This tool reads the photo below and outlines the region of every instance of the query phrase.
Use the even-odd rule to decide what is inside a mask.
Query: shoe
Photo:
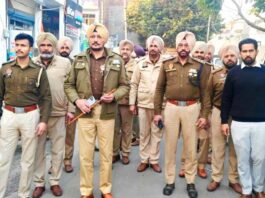
[[[104,198],[113,198],[112,194],[110,193],[105,193],[107,194],[102,194],[101,197]]]
[[[66,173],[70,173],[73,172],[73,168],[72,165],[68,164],[70,165],[65,165],[64,169]]]
[[[48,174],[51,174],[52,172],[52,167],[50,167],[48,171]]]
[[[265,193],[263,192],[256,192],[254,189],[253,192],[256,198],[265,198]]]
[[[50,187],[50,191],[51,190],[53,195],[56,196],[62,196],[63,192],[60,186],[58,185],[54,185]]]
[[[127,156],[122,156],[122,160],[121,158],[122,164],[127,165],[130,163],[129,157]]]
[[[185,176],[185,171],[186,170],[182,169],[180,170],[178,175],[180,176],[178,177],[184,178]]]
[[[243,194],[239,197],[242,198],[252,198],[252,197],[251,193],[250,195]]]
[[[168,196],[172,194],[175,188],[175,183],[171,184],[166,184],[166,185],[163,190],[163,194]]]
[[[197,171],[198,176],[204,179],[208,178],[207,177],[207,173],[205,169],[204,168],[202,169],[198,169],[198,173]]]
[[[242,188],[240,184],[238,183],[230,183],[229,181],[229,187],[233,189],[236,193],[242,194]]]
[[[146,170],[149,166],[147,163],[140,163],[137,169],[137,172],[142,172]]]
[[[198,196],[197,189],[196,191],[195,184],[187,184],[187,191],[190,198],[197,198]]]
[[[81,198],[94,198],[93,194],[86,196],[81,196]]]
[[[133,138],[131,145],[132,146],[138,146],[140,142],[138,138]]]
[[[45,191],[45,187],[35,187],[35,188],[32,194],[32,198],[40,198],[42,196]]]
[[[119,154],[117,155],[113,155],[112,160],[112,162],[113,164],[119,161],[120,159],[120,155]]]
[[[158,173],[161,173],[162,171],[161,166],[160,168],[159,164],[150,164],[150,165],[153,170],[154,171]]]
[[[207,189],[207,190],[211,192],[217,190],[215,189],[219,188],[220,184],[220,182],[216,182],[213,180],[208,184]]]

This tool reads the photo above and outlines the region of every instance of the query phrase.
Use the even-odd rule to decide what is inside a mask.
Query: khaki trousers
[[[65,147],[65,135],[66,131],[65,124],[65,118],[66,117],[63,116],[59,117],[49,117],[48,124],[48,129],[46,133],[38,139],[38,144],[36,154],[35,170],[34,177],[34,181],[36,186],[38,187],[45,186],[45,182],[46,160],[46,149],[45,151],[46,143],[46,139],[47,135],[49,136],[51,143],[51,174],[49,178],[49,182],[51,186],[60,184],[59,183],[59,182],[62,172],[63,162]]]
[[[212,113],[212,120],[211,118],[212,126],[212,166],[211,164],[212,170],[212,179],[217,182],[219,182],[223,179],[224,173],[224,163],[225,159],[226,143],[226,136],[223,135],[221,131],[221,125],[220,110],[214,107]],[[229,140],[229,163],[228,176],[229,182],[234,183],[238,183],[239,181],[239,177],[237,169],[237,159],[233,142],[233,141],[230,135]]]
[[[123,156],[129,156],[131,150],[132,130],[133,115],[132,114],[129,110],[129,106],[127,105],[118,105],[118,109],[116,114],[115,125],[114,137],[113,148],[113,155],[115,156],[119,155],[119,151],[121,150],[122,157]]]
[[[141,162],[144,163],[157,164],[159,160],[160,154],[160,143],[162,138],[163,132],[163,131],[158,128],[154,123],[153,121],[154,115],[154,110],[145,108],[139,107],[139,114],[140,134],[140,143],[139,147],[140,153]]]
[[[23,198],[30,197],[30,189],[33,176],[34,168],[35,155],[37,144],[38,139],[35,133],[36,127],[39,122],[40,115],[38,109],[27,113],[23,113],[17,114],[10,111],[4,109],[1,121],[0,146],[0,173],[1,177],[0,182],[0,197],[3,198],[5,194],[10,168],[14,154],[16,149],[19,136],[21,134],[22,155],[21,156],[21,173],[20,177],[18,193],[18,197]]]
[[[93,190],[94,160],[94,152],[96,136],[98,139],[99,144],[100,166],[100,189],[103,194],[111,192],[112,184],[112,159],[113,147],[114,125],[114,119],[106,120],[100,120],[101,109],[101,105],[99,105],[94,108],[92,118],[80,118],[78,121],[78,133],[80,153],[80,191],[82,196],[88,195],[92,194]]]
[[[181,125],[181,131],[183,134],[183,147],[185,151],[184,156],[185,154],[185,176],[187,184],[194,183],[197,171],[196,147],[197,143],[197,133],[196,122],[198,118],[200,109],[200,104],[198,103],[188,106],[182,107],[184,106],[177,106],[168,102],[167,101],[164,113],[165,121],[165,175],[166,183],[169,184],[175,183],[176,173],[176,162],[177,142],[179,137],[180,127]]]
[[[72,161],[74,149],[75,134],[76,128],[76,122],[75,122],[70,125],[66,125],[66,130],[65,145],[65,149],[64,164],[67,165],[71,165],[72,163]]]
[[[212,130],[211,127],[207,129],[196,129],[198,130],[199,150],[197,155],[198,163],[198,168],[200,169],[204,169],[206,165],[208,160],[209,146],[210,140],[209,138],[211,130]],[[184,156],[185,151],[183,147],[181,157],[181,169],[186,169],[184,168],[185,164],[185,154]],[[209,119],[211,119],[211,116],[209,116]]]

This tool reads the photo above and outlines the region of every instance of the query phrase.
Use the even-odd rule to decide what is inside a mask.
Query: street
[[[164,181],[164,173],[156,173],[150,168],[141,174],[136,171],[139,162],[138,151],[138,147],[132,147],[131,162],[127,167],[120,162],[115,163],[113,166],[113,196],[116,198],[165,198],[168,196],[163,196],[162,191],[165,184]],[[79,186],[79,171],[78,148],[76,146],[73,162],[74,168],[74,172],[68,174],[63,171],[61,183],[64,193],[62,197],[67,198],[76,198],[80,197]],[[201,198],[221,198],[225,197],[230,198],[237,198],[240,196],[233,192],[228,186],[227,175],[226,174],[221,186],[216,192],[208,192],[206,189],[208,183],[211,179],[210,178],[204,179],[197,177],[196,183],[196,187]],[[8,187],[5,198],[16,198],[20,171],[19,162],[21,150],[21,146],[19,145],[15,154],[9,177]],[[170,197],[188,198],[186,191],[186,186],[185,179],[179,178],[177,175],[176,182],[176,189]],[[99,155],[96,151],[95,158],[95,165],[94,198],[100,198],[100,192],[98,188],[99,184]],[[179,170],[180,164],[180,157],[182,141],[179,141],[177,156],[177,171]],[[46,185],[46,189],[43,198],[50,198],[54,197],[50,191],[48,182]],[[164,162],[164,146],[162,141],[161,150],[161,155],[160,164],[163,170]],[[49,148],[47,148],[47,165],[46,170],[49,166],[50,161]],[[210,167],[208,164],[207,169],[208,175],[210,172]],[[227,173],[227,162],[225,168],[225,172]]]

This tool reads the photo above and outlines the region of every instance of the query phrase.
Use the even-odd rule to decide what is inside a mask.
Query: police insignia
[[[12,73],[12,69],[11,68],[7,68],[4,75],[7,77],[10,77]]]
[[[170,64],[169,65],[169,69],[172,70],[174,66],[172,63]]]
[[[119,66],[121,64],[120,60],[116,59],[114,59],[112,63],[115,65],[117,65],[118,68],[118,64]]]

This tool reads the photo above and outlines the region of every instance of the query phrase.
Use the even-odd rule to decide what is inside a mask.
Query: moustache
[[[99,45],[99,43],[98,42],[94,42],[94,43],[91,44],[93,45]]]
[[[45,52],[44,52],[40,54],[41,58],[45,59],[49,59],[53,57],[55,55],[53,53]]]

